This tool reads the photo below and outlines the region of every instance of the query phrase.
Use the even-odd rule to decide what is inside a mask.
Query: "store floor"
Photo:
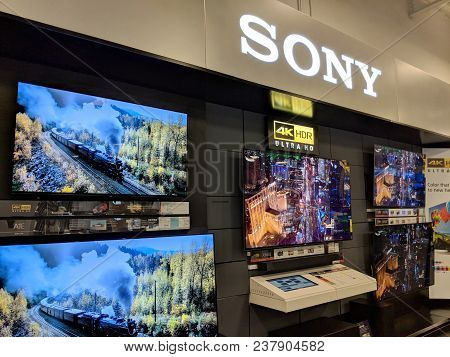
[[[429,308],[429,315],[425,316],[427,317],[431,323],[430,326],[424,328],[412,334],[412,336],[433,337],[450,337],[450,300],[430,300],[428,308]]]
[[[435,302],[431,301],[431,314],[438,316],[439,316],[450,319],[450,300],[436,300]]]

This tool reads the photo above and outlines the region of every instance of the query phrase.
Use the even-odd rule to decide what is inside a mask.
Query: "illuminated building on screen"
[[[248,150],[244,153],[245,161],[245,186],[246,246],[250,248],[256,248],[302,244],[318,243],[326,241],[347,239],[351,235],[350,226],[351,214],[350,201],[350,169],[344,162],[334,161],[305,156],[293,156],[270,152],[260,152]]]
[[[273,234],[282,233],[282,225],[280,220],[276,187],[276,183],[274,181],[255,195],[245,200],[246,205],[250,219],[250,233],[248,234],[248,238],[251,244],[256,246],[268,231]]]

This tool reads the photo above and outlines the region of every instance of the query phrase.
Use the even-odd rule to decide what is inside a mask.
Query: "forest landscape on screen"
[[[127,240],[118,240],[0,247],[0,332],[3,336],[217,336],[216,296],[213,235],[197,235]]]
[[[94,96],[29,84],[19,82],[17,100],[19,108],[16,117],[15,139],[13,157],[12,191],[73,194],[89,194],[161,196],[185,195],[187,190],[186,156],[187,152],[187,114]]]

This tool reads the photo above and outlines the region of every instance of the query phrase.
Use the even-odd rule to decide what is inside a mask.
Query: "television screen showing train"
[[[12,192],[31,192],[73,194],[95,194],[145,196],[185,196],[187,189],[187,114],[146,106],[19,82],[17,99],[19,107],[16,116],[15,138],[13,156],[13,167]]]
[[[159,337],[192,336],[208,337],[217,335],[216,293],[214,259],[214,241],[212,235],[195,235],[137,239],[13,246],[0,246],[0,304],[1,308],[0,329],[2,336],[155,336]]]

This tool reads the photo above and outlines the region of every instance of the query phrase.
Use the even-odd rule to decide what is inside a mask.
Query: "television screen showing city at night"
[[[300,154],[292,154],[272,151],[268,152],[245,150],[244,154],[245,190],[244,194],[245,204],[246,248],[251,249],[309,244],[351,239],[351,204],[350,181],[350,167],[346,161],[331,160],[313,157]]]
[[[403,225],[380,227],[375,230],[373,244],[374,272],[377,282],[376,300],[381,300],[401,294],[408,293],[429,286],[430,263],[429,265],[430,244],[432,236],[432,229],[430,224],[417,224],[413,225]]]
[[[374,205],[385,207],[425,207],[425,183],[424,160],[421,154],[393,148],[375,145],[374,150]]]

